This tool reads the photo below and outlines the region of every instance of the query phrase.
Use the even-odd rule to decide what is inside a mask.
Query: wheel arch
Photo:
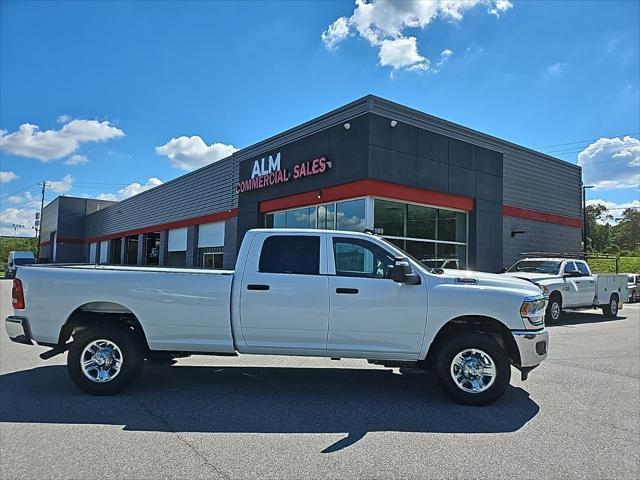
[[[494,318],[488,316],[474,315],[466,315],[454,318],[450,320],[441,327],[435,336],[429,347],[424,360],[425,366],[431,366],[437,355],[440,348],[448,339],[457,334],[464,332],[475,332],[488,334],[504,349],[512,363],[517,365],[520,364],[520,356],[518,348],[514,338],[507,326],[502,322]]]
[[[83,304],[74,309],[67,318],[60,331],[58,341],[58,345],[62,346],[70,339],[75,331],[84,329],[94,325],[102,325],[107,324],[130,329],[143,341],[148,350],[148,344],[144,329],[137,315],[129,308],[117,302],[105,301],[91,301]]]

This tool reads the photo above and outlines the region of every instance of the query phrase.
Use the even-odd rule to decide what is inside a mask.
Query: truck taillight
[[[18,279],[13,279],[12,296],[12,305],[15,310],[25,309],[25,305],[23,289],[22,282]]]

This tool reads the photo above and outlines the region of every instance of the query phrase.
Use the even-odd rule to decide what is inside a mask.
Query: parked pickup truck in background
[[[12,251],[8,254],[7,263],[5,271],[5,278],[14,278],[17,270],[19,266],[26,265],[31,265],[35,263],[35,257],[32,251]]]
[[[512,364],[521,371],[523,379],[547,357],[548,333],[544,326],[545,301],[538,287],[529,282],[500,275],[456,270],[428,269],[395,246],[374,235],[338,231],[273,229],[249,231],[244,237],[234,272],[123,266],[36,266],[19,270],[13,289],[14,316],[6,318],[7,333],[16,342],[52,347],[40,356],[44,359],[68,350],[68,372],[78,387],[91,394],[111,394],[122,390],[138,376],[145,360],[158,361],[191,354],[237,355],[256,354],[358,358],[389,367],[433,368],[443,388],[456,401],[467,404],[487,404],[499,398],[509,385]]]
[[[582,309],[601,308],[606,317],[614,318],[627,300],[627,274],[605,274],[593,275],[587,263],[582,260],[555,258],[527,258],[517,262],[502,275],[511,277],[525,279],[539,286],[548,302],[546,313],[547,322],[559,322],[563,309]]]

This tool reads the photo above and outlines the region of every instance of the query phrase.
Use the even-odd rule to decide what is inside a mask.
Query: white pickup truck
[[[549,323],[559,321],[564,309],[582,309],[601,308],[606,317],[615,318],[628,299],[627,282],[627,274],[605,274],[593,275],[587,263],[583,260],[562,258],[526,258],[517,262],[504,273],[504,275],[527,280],[539,286],[548,302],[546,318]]]
[[[359,358],[388,367],[433,368],[445,391],[458,402],[477,405],[490,403],[500,397],[509,385],[512,364],[521,371],[523,379],[547,357],[548,333],[544,326],[545,301],[538,287],[529,282],[499,275],[457,270],[430,270],[387,241],[371,234],[338,231],[269,229],[248,231],[241,245],[235,271],[220,271],[118,266],[36,266],[19,269],[13,290],[14,315],[6,319],[7,332],[13,341],[52,347],[40,357],[45,359],[68,350],[68,372],[78,387],[91,394],[111,394],[122,390],[138,376],[145,360],[170,362],[173,358],[193,354],[227,355],[248,354]]]

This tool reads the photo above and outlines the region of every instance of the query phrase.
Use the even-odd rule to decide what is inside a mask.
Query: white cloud
[[[200,136],[182,137],[173,138],[164,145],[155,147],[156,153],[167,156],[174,167],[189,171],[196,169],[208,164],[213,163],[229,156],[238,150],[234,146],[221,143],[214,143],[208,146]]]
[[[7,197],[8,202],[12,204],[16,204],[30,203],[35,201],[36,199],[32,194],[31,192],[25,192],[24,194],[18,195],[12,195]]]
[[[157,186],[161,185],[163,182],[159,179],[155,177],[150,177],[144,185],[137,182],[134,182],[114,193],[102,194],[98,195],[97,199],[104,200],[119,201],[133,196]]]
[[[546,70],[548,74],[554,76],[558,76],[562,74],[566,65],[565,63],[557,62],[553,64],[549,66],[548,66]]]
[[[19,178],[19,176],[13,172],[11,171],[0,171],[0,183],[4,184],[10,182]]]
[[[453,55],[453,51],[450,49],[445,49],[440,52],[439,58],[435,65],[435,67],[432,71],[437,74],[444,65]]]
[[[602,205],[608,209],[608,214],[612,216],[608,220],[607,218],[606,223],[614,224],[618,223],[617,219],[621,216],[625,209],[632,208],[640,208],[640,200],[635,200],[628,202],[617,203],[615,202],[602,199],[593,199],[585,201],[587,205]]]
[[[508,0],[408,0],[404,1],[386,0],[356,0],[354,11],[350,17],[339,17],[321,34],[321,38],[327,49],[335,49],[338,44],[353,33],[366,40],[371,46],[379,49],[380,66],[389,66],[394,69],[425,70],[429,68],[430,63],[418,50],[417,37],[404,35],[405,30],[415,28],[423,29],[436,18],[453,21],[460,21],[466,11],[480,4],[486,5],[489,13],[498,17],[513,6]]]
[[[71,116],[67,114],[62,114],[64,115],[59,115],[57,118],[57,122],[63,124],[67,123],[72,120],[72,118]]]
[[[50,130],[40,131],[37,125],[26,123],[21,125],[16,132],[9,133],[5,130],[0,130],[0,149],[12,155],[35,158],[43,162],[58,159],[73,153],[85,142],[100,142],[124,136],[124,132],[113,126],[107,121],[100,122],[96,120],[71,120],[58,130]]]
[[[338,43],[345,39],[349,34],[349,20],[345,17],[340,17],[333,22],[321,36],[322,40],[328,49],[332,49],[336,48]]]
[[[67,165],[77,165],[87,163],[89,162],[88,158],[84,155],[79,154],[75,154],[68,158],[64,163]]]
[[[581,151],[578,156],[578,164],[583,168],[583,180],[586,185],[593,185],[598,189],[640,188],[640,140],[630,136],[625,137],[601,138]]]
[[[34,236],[35,232],[32,227],[34,226],[36,212],[39,212],[40,207],[38,202],[32,202],[32,204],[26,207],[18,208],[13,207],[4,209],[0,212],[0,235]],[[14,229],[13,224],[21,226],[15,229]]]
[[[414,37],[404,37],[392,40],[383,40],[380,45],[379,54],[380,66],[391,66],[394,70],[406,68],[412,70],[427,70],[429,67],[429,61],[418,53],[417,44],[417,39]]]
[[[488,13],[495,16],[499,18],[501,14],[512,8],[513,6],[509,0],[496,0],[494,4],[489,6],[487,10]]]
[[[56,193],[66,193],[71,189],[73,185],[74,179],[71,175],[67,174],[61,180],[57,181],[47,180],[46,183],[48,189]]]

